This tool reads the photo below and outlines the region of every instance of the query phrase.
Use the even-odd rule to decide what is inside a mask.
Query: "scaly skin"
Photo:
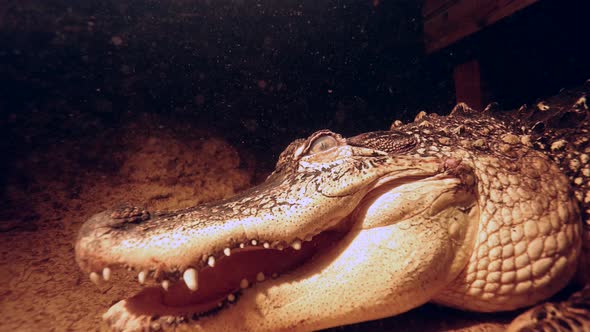
[[[539,104],[513,112],[476,112],[460,103],[448,117],[420,114],[412,124],[395,123],[390,131],[372,132],[346,139],[325,130],[293,143],[282,153],[275,171],[263,185],[226,201],[165,214],[136,210],[102,213],[90,219],[82,228],[76,244],[77,262],[96,281],[102,268],[130,267],[140,272],[140,279],[177,280],[183,275],[188,287],[200,285],[196,294],[207,294],[207,282],[214,283],[220,275],[247,273],[239,269],[223,270],[225,265],[234,267],[240,254],[252,249],[278,255],[301,253],[276,279],[258,283],[243,291],[236,303],[231,294],[218,312],[201,303],[188,306],[172,295],[190,293],[182,281],[170,291],[151,289],[113,306],[104,317],[112,329],[126,331],[172,327],[211,331],[234,330],[313,330],[396,315],[430,301],[462,309],[487,312],[511,310],[536,304],[561,290],[578,272],[579,280],[587,281],[590,234],[588,223],[590,174],[588,132],[590,127],[587,106],[578,92],[570,105]],[[588,297],[581,293],[562,305],[540,307],[526,313],[510,327],[514,330],[552,326],[582,328],[589,322]],[[199,273],[195,281],[183,271]],[[229,286],[222,296],[235,290]],[[273,262],[263,268],[274,268]],[[316,253],[305,248],[318,248]]]
[[[479,311],[496,311],[517,309],[548,297],[563,287],[573,275],[580,250],[580,229],[579,212],[570,191],[568,181],[558,168],[543,155],[526,147],[521,141],[521,137],[511,134],[507,126],[500,123],[490,123],[480,119],[480,115],[468,115],[471,110],[458,106],[451,116],[444,121],[452,128],[465,127],[465,133],[458,139],[444,140],[452,136],[442,136],[426,141],[424,155],[444,154],[445,147],[453,146],[449,154],[475,169],[481,214],[477,240],[466,268],[446,289],[435,297],[433,301],[463,309]],[[412,127],[418,132],[427,131],[429,117],[425,117],[422,122]],[[487,139],[478,138],[478,134],[484,134]],[[474,133],[470,139],[468,132]]]

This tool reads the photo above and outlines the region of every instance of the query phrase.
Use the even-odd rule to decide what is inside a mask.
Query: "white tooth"
[[[312,235],[309,235],[305,237],[305,241],[310,242],[308,241],[312,241],[313,237]]]
[[[296,250],[300,250],[301,249],[301,245],[302,245],[300,240],[298,239],[294,241],[291,246],[292,246],[292,248]]]
[[[285,247],[281,244],[279,244],[278,246],[277,244],[277,249],[282,251],[284,248]]]
[[[241,248],[245,248],[245,244],[244,243],[240,243],[239,246]]]
[[[89,276],[91,281],[95,284],[98,285],[100,280],[99,275],[95,272],[91,272]]]
[[[263,245],[264,248],[268,249],[270,246],[268,242],[265,242]]]
[[[259,282],[261,282],[265,280],[265,276],[263,272],[259,272],[256,276],[256,280]]]
[[[247,288],[248,288],[249,284],[248,280],[244,278],[244,279],[241,280],[240,284],[240,288],[244,289]]]
[[[166,280],[163,280],[161,283],[162,288],[167,291],[169,289],[170,285],[170,281]]]
[[[258,242],[256,241],[258,240],[253,239],[255,240],[251,240],[251,244],[254,246],[256,246]]]
[[[207,263],[210,267],[214,267],[215,265],[215,258],[212,256],[211,255],[208,259]]]
[[[105,267],[102,271],[102,276],[105,281],[109,281],[111,276],[111,269],[107,267]]]
[[[146,280],[147,274],[145,271],[140,271],[142,272],[139,272],[138,276],[138,280],[140,284],[144,284]]]
[[[278,274],[277,273],[273,273],[271,276],[273,279],[278,277]]]
[[[234,294],[229,294],[227,297],[228,301],[231,302],[235,301],[236,298]]]
[[[226,256],[230,256],[231,254],[231,249],[229,248],[225,248],[223,251],[225,255]]]
[[[183,279],[190,290],[195,291],[198,289],[197,278],[197,271],[193,268],[189,268],[183,272]]]

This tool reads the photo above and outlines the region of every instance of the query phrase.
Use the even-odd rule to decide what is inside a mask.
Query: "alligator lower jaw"
[[[167,290],[158,285],[147,287],[135,295],[114,305],[104,317],[114,330],[134,330],[133,326],[137,325],[138,329],[144,329],[148,325],[174,325],[199,318],[213,313],[227,305],[237,300],[242,291],[246,291],[255,284],[260,283],[269,278],[281,278],[288,277],[289,272],[304,264],[311,262],[315,256],[324,252],[338,243],[346,234],[350,223],[345,220],[339,224],[340,229],[321,232],[310,241],[304,242],[300,249],[287,248],[283,250],[265,249],[261,248],[253,249],[237,249],[228,257],[224,257],[216,262],[215,267],[206,267],[198,272],[198,287],[197,291],[191,291],[184,282],[180,280],[169,286]]]

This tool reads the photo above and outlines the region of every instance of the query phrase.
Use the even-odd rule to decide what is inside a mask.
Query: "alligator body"
[[[95,283],[107,279],[120,268],[129,268],[141,283],[155,283],[138,294],[116,304],[103,316],[113,330],[154,330],[167,327],[211,331],[240,331],[313,330],[396,315],[431,301],[465,310],[487,312],[512,310],[538,304],[558,292],[576,276],[584,283],[588,278],[590,191],[589,137],[590,119],[583,91],[569,92],[570,104],[541,103],[510,112],[494,111],[492,106],[479,113],[460,103],[448,116],[420,114],[412,124],[395,123],[390,130],[366,133],[348,139],[326,130],[292,142],[281,155],[273,174],[261,185],[224,201],[173,212],[157,213],[135,209],[107,211],[91,217],[81,228],[76,245],[76,261]],[[512,329],[555,327],[587,329],[590,323],[588,290],[561,304],[538,307],[518,318]]]

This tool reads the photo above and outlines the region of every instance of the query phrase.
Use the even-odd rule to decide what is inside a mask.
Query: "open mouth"
[[[149,317],[151,321],[157,321],[181,323],[190,319],[196,320],[203,316],[213,313],[237,301],[242,291],[270,279],[275,279],[313,260],[315,256],[335,245],[347,232],[343,229],[339,228],[322,232],[308,241],[298,242],[290,247],[281,250],[266,248],[262,245],[252,244],[231,251],[231,255],[222,257],[211,266],[205,267],[198,271],[185,273],[174,281],[169,278],[157,284],[160,278],[153,278],[149,280],[141,280],[141,282],[149,285],[137,294],[127,300],[125,306],[126,310],[136,316],[144,316]],[[348,223],[341,221],[340,226]]]

